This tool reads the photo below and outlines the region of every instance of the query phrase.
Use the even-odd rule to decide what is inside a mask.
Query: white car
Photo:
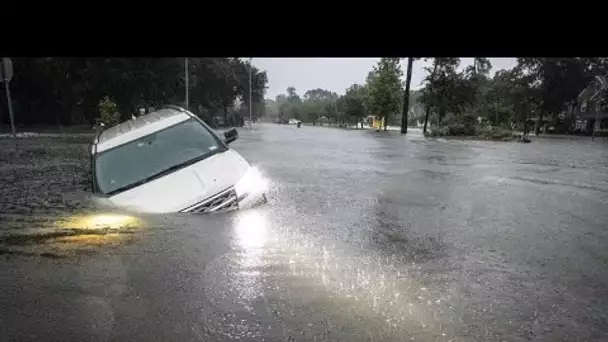
[[[299,123],[300,122],[301,122],[300,120],[292,118],[292,119],[289,120],[288,124],[293,125],[295,125]]]
[[[253,167],[235,151],[227,145],[239,137],[235,128],[225,132],[223,138],[192,113],[182,108],[172,106],[124,122],[100,132],[95,139],[91,148],[92,185],[94,194],[115,206],[134,211],[153,213],[186,212],[194,213],[224,211],[251,207],[266,201],[265,195],[267,182],[257,169]]]

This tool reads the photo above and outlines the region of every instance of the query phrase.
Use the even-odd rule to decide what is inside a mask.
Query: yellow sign
[[[378,120],[375,116],[373,119],[373,127],[377,130],[381,130],[383,126],[384,121],[383,118],[379,119]]]

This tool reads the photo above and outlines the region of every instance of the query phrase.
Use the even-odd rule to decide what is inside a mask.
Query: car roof
[[[153,112],[131,119],[125,121],[119,124],[106,129],[100,133],[96,140],[97,148],[97,153],[123,144],[154,132],[184,121],[190,118],[186,111],[180,108],[164,108]]]

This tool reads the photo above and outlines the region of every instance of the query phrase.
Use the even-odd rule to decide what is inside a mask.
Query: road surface
[[[424,139],[416,129],[405,137],[397,133],[261,124],[250,131],[244,127],[233,146],[270,179],[269,204],[253,210],[213,215],[137,216],[138,223],[126,230],[102,234],[80,229],[64,234],[79,217],[100,213],[73,181],[61,178],[85,153],[57,165],[57,174],[37,174],[15,160],[20,154],[1,154],[0,174],[25,189],[15,195],[32,202],[36,192],[65,186],[67,190],[34,208],[4,203],[2,254],[0,258],[0,340],[5,341],[421,341],[604,341],[608,335],[608,146],[603,142],[539,140],[529,144]],[[28,145],[36,154],[54,161],[60,157]],[[43,208],[55,208],[64,202],[65,212]]]

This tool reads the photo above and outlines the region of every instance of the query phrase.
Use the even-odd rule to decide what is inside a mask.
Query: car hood
[[[230,149],[189,166],[124,192],[114,195],[108,199],[115,205],[133,211],[153,213],[161,213],[178,212],[236,184],[244,176],[250,165],[235,151]]]

